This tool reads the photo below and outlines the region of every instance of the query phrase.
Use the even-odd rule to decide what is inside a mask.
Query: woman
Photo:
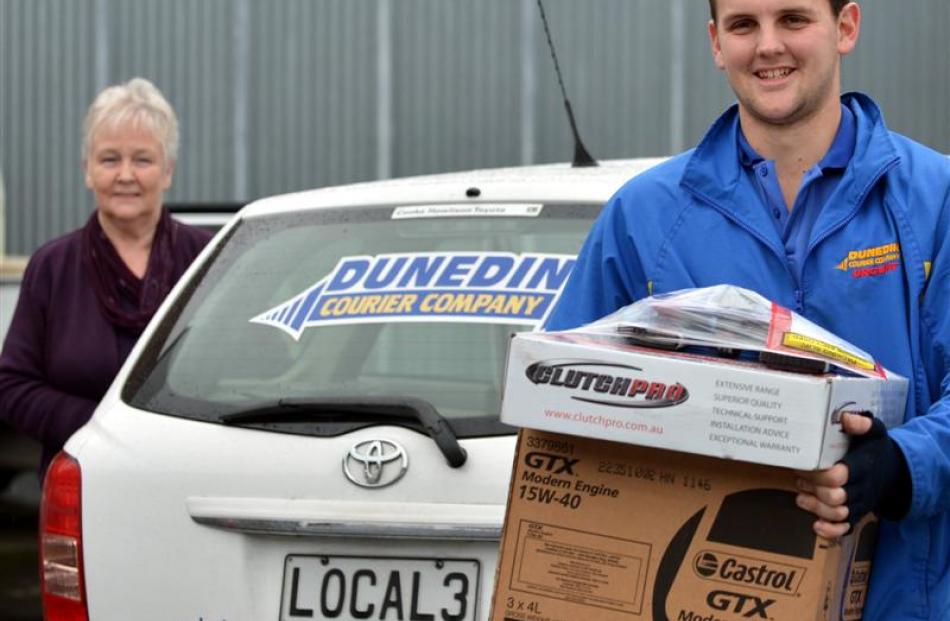
[[[0,417],[14,427],[42,443],[41,475],[68,438],[87,421],[159,304],[211,236],[207,232],[175,222],[162,205],[164,192],[171,186],[178,148],[177,119],[172,107],[153,84],[138,77],[126,83],[104,89],[92,103],[83,126],[83,164],[86,184],[94,196],[96,208],[84,227],[47,243],[33,254],[24,273],[19,298],[0,357]]]

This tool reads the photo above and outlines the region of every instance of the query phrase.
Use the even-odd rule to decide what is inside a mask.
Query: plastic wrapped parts
[[[871,355],[788,309],[752,291],[731,285],[719,285],[713,287],[689,289],[644,298],[578,330],[587,333],[619,338],[633,345],[666,350],[686,350],[732,358],[756,359],[770,368],[806,373],[838,372],[881,378],[887,373]]]

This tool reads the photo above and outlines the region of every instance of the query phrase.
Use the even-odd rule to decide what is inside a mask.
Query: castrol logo
[[[700,578],[724,583],[755,587],[775,593],[786,594],[797,594],[805,572],[804,568],[746,557],[704,550],[699,552],[694,559],[693,570]]]

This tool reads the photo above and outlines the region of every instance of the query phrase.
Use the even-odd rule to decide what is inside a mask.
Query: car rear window
[[[488,435],[511,432],[498,419],[507,342],[514,331],[537,329],[556,300],[599,205],[501,206],[489,215],[465,215],[465,208],[405,207],[326,209],[248,218],[240,222],[158,325],[123,389],[123,398],[134,407],[162,414],[212,421],[226,414],[285,399],[395,395],[425,399],[447,418],[460,436]],[[347,430],[338,420],[328,423],[259,425],[276,431],[334,435]]]

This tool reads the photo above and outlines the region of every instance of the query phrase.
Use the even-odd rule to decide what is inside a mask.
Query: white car
[[[179,283],[151,323],[89,423],[71,438],[49,470],[41,514],[43,596],[47,619],[218,621],[332,619],[346,620],[483,621],[488,617],[516,433],[498,420],[507,343],[512,331],[538,329],[557,299],[587,231],[603,203],[626,180],[659,160],[608,161],[593,169],[551,165],[481,171],[358,184],[262,199],[245,207],[219,233]]]

